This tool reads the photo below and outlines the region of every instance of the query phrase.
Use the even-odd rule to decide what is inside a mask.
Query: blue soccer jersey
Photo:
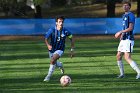
[[[128,13],[123,15],[123,30],[127,29],[128,27],[129,29],[129,23],[133,23],[135,26],[135,17],[133,13],[131,12]],[[124,40],[129,39],[130,40],[134,40],[133,29],[132,31],[123,33],[123,35],[121,39]]]
[[[50,45],[52,45],[52,50],[49,51],[52,52],[52,53],[56,51],[56,50],[60,50],[64,51],[65,47],[65,40],[67,36],[70,37],[72,37],[71,31],[70,33],[67,29],[63,28],[61,29],[63,30],[59,31],[56,29],[56,27],[52,28],[51,27],[48,31],[47,33],[46,31],[45,38],[46,39],[50,38],[51,40],[50,41]]]

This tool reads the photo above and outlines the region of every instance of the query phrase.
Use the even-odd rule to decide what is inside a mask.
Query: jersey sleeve
[[[129,23],[131,23],[135,24],[135,18],[134,14],[131,13],[129,16]]]
[[[45,37],[45,39],[48,39],[51,35],[53,31],[53,29],[51,28],[46,32]]]

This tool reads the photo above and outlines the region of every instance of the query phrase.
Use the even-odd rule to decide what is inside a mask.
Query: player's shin
[[[57,60],[56,65],[58,67],[62,67],[62,62],[58,62]]]
[[[51,76],[52,76],[53,73],[55,69],[55,65],[51,64],[50,65],[49,69],[48,74],[45,78],[44,81],[49,81]]]
[[[120,72],[120,76],[124,76],[124,67],[122,61],[117,61]]]
[[[132,61],[131,63],[130,61],[130,65],[139,75],[140,73],[140,69],[136,63],[137,62]]]
[[[48,73],[48,76],[51,76],[55,69],[55,65],[51,64],[50,65]]]
[[[64,68],[62,62],[58,62],[57,60],[56,65],[59,69],[60,69],[62,74],[64,74]]]

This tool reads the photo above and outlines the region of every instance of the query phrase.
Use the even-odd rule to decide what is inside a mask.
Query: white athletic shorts
[[[57,54],[61,57],[63,53],[63,51],[61,50],[57,50],[53,53],[49,52],[49,56],[50,58],[55,54]]]
[[[126,39],[128,40],[121,40],[119,44],[118,49],[117,51],[124,52],[131,52],[129,53],[133,52],[134,40],[130,40]]]

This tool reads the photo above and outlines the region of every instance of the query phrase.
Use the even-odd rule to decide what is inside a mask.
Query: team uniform
[[[72,36],[71,32],[66,29],[67,28],[62,28],[62,30],[60,31],[57,30],[55,26],[55,28],[50,28],[47,33],[46,32],[45,39],[46,39],[50,38],[51,40],[50,45],[52,46],[52,50],[49,50],[50,53],[54,53],[59,50],[62,52],[59,52],[60,54],[59,53],[60,57],[63,53],[65,49],[65,40],[68,35],[69,38],[73,37]]]
[[[71,31],[70,33],[66,28],[62,28],[62,30],[60,31],[57,30],[56,27],[54,28],[50,28],[46,34],[45,37],[45,39],[49,39],[50,38],[51,39],[50,44],[52,46],[52,50],[49,50],[49,55],[50,59],[53,55],[53,54],[57,54],[61,57],[64,52],[65,48],[65,40],[67,36],[70,38],[72,37]]]
[[[121,39],[120,43],[118,47],[118,51],[123,52],[133,52],[134,41],[134,37],[133,30],[129,32],[122,33],[122,35],[120,39]],[[127,29],[128,27],[129,29],[129,23],[131,23],[135,24],[135,17],[133,13],[131,12],[127,13],[129,14],[124,14],[123,17],[123,30]]]
[[[121,37],[120,38],[120,42],[118,47],[118,51],[121,52],[125,53],[129,53],[133,52],[134,41],[134,37],[133,30],[131,31],[122,33]],[[128,29],[129,28],[129,24],[132,23],[134,26],[135,24],[135,17],[133,13],[131,12],[127,12],[129,13],[124,14],[122,18],[123,18],[123,30]],[[138,66],[135,61],[131,61],[130,64],[130,65],[137,73],[136,79],[140,79],[140,70]],[[123,65],[122,60],[118,60],[120,61],[117,61],[119,69],[120,69],[120,76],[119,74],[118,78],[123,78],[124,76],[124,69]]]
[[[60,58],[64,52],[65,48],[65,43],[66,37],[71,38],[72,38],[72,36],[71,32],[67,30],[67,29],[63,27],[61,30],[62,31],[58,31],[55,26],[54,28],[50,28],[48,31],[47,33],[46,31],[45,38],[46,39],[50,39],[50,45],[53,47],[51,48],[53,49],[49,50],[49,54],[50,60],[54,54],[58,54]],[[61,69],[61,73],[64,74],[64,70],[62,64],[62,62],[58,62],[58,61],[54,64],[56,65],[51,65],[50,63],[50,67],[48,73],[49,74],[45,77],[44,81],[45,81],[49,80],[52,74],[55,69],[55,67],[59,67]]]

